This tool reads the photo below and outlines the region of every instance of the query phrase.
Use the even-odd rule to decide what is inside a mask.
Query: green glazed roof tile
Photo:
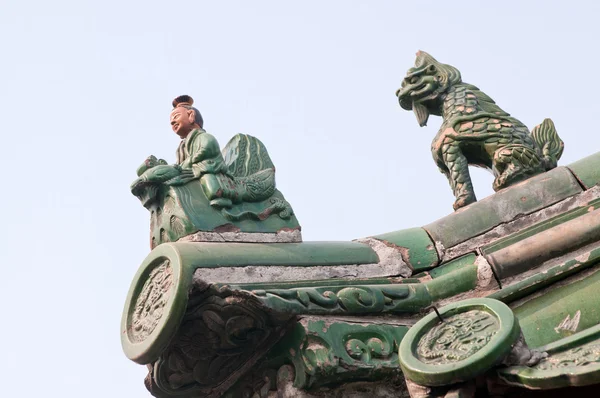
[[[354,242],[313,242],[291,243],[234,243],[230,244],[220,243],[181,242],[167,244],[176,247],[181,256],[189,256],[190,264],[202,263],[202,267],[212,268],[216,267],[262,265],[287,266],[328,266],[352,264],[374,264],[379,262],[378,256],[368,245]]]
[[[456,270],[475,264],[477,257],[475,253],[470,253],[463,256],[457,258],[429,271],[429,275],[434,279],[449,273]]]
[[[575,175],[580,182],[588,189],[600,182],[600,152],[594,154],[579,160],[567,166]]]
[[[584,279],[565,286],[560,286],[552,289],[545,294],[530,300],[513,310],[518,318],[522,328],[525,339],[529,346],[535,348],[556,341],[573,333],[596,325],[600,322],[599,299],[597,293],[600,286],[600,272],[596,272]],[[565,319],[571,320],[572,325],[560,326]],[[578,318],[574,323],[572,318]]]
[[[542,209],[583,191],[578,182],[567,168],[560,167],[531,178],[514,186],[502,190],[490,196],[461,209],[424,227],[434,240],[440,243],[446,248],[451,247],[488,231],[502,223],[510,222],[519,217]]]
[[[439,263],[439,259],[433,242],[427,233],[423,228],[418,227],[386,233],[372,237],[388,244],[394,245],[401,252],[403,260],[417,273],[435,266]]]

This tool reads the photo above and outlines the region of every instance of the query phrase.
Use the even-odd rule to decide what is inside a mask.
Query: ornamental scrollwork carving
[[[378,332],[378,333],[371,332],[366,334],[349,337],[345,344],[346,352],[355,360],[360,361],[366,364],[372,364],[374,360],[390,360],[395,354],[396,356],[397,344],[391,333]]]
[[[331,343],[321,336],[308,335],[301,348],[301,356],[303,361],[304,369],[308,375],[313,376],[316,374],[329,374],[335,371],[339,363],[339,358],[332,348]]]
[[[169,347],[154,364],[153,381],[159,389],[168,395],[176,396],[181,394],[196,393],[200,396],[217,396],[230,387],[242,375],[249,370],[252,365],[280,336],[279,332],[290,317],[273,317],[255,300],[249,295],[225,289],[216,293],[211,290],[205,292],[204,299],[194,298],[192,305],[188,307],[186,314],[177,335]]]
[[[424,296],[423,292],[416,292],[411,290],[408,285],[398,284],[394,285],[387,285],[353,286],[347,287],[339,286],[280,289],[256,290],[252,292],[262,301],[266,302],[269,306],[280,307],[296,313],[374,313],[386,311],[402,310],[403,305],[409,306],[412,299],[425,301],[429,298]]]

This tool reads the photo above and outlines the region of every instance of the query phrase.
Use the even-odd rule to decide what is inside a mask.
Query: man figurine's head
[[[193,107],[193,99],[187,95],[183,95],[174,99],[172,103],[173,107],[170,116],[170,122],[174,132],[183,139],[193,130],[203,127],[203,120],[199,111]]]

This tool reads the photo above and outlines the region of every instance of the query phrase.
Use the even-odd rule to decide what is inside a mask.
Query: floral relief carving
[[[480,310],[472,310],[450,316],[446,318],[431,329],[419,340],[417,347],[417,355],[421,361],[430,364],[444,364],[461,361],[471,356],[488,344],[494,334],[501,328],[497,319],[487,312]]]
[[[172,270],[169,260],[165,260],[151,271],[143,286],[135,304],[134,309],[131,315],[131,326],[129,330],[129,337],[134,342],[143,342],[155,329],[163,315],[164,309],[169,299],[173,280]]]
[[[238,374],[242,374],[250,368],[257,356],[281,336],[276,332],[290,317],[274,318],[264,311],[259,303],[246,296],[241,297],[224,290],[218,294],[206,295],[188,308],[178,334],[170,346],[157,361],[154,368],[154,381],[163,392],[174,395],[184,392],[193,391],[201,396],[220,396],[218,392],[227,389]]]

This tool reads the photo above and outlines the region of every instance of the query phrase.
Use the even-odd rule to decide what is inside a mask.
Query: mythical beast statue
[[[562,154],[564,146],[556,131],[553,122],[547,118],[530,133],[525,125],[501,109],[491,98],[474,86],[463,82],[459,71],[455,67],[441,63],[425,52],[418,51],[415,66],[409,69],[400,89],[396,91],[401,107],[406,110],[413,110],[420,126],[425,126],[430,114],[442,116],[443,120],[442,126],[432,142],[432,155],[441,172],[447,176],[456,198],[454,205],[455,210],[474,202],[476,199],[468,169],[469,164],[490,169],[496,177],[492,187],[496,191],[535,175],[556,167],[558,160]]]

